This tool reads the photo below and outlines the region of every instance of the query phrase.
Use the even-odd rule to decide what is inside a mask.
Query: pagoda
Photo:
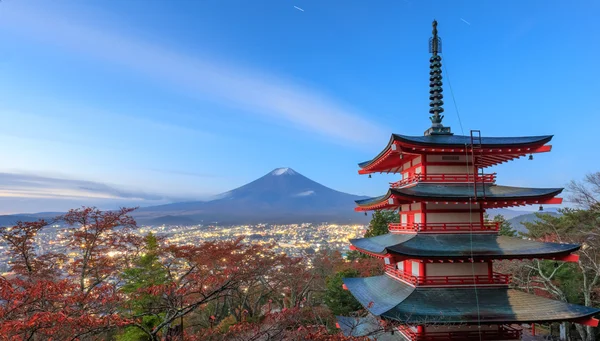
[[[386,173],[400,173],[401,179],[390,184],[388,192],[381,196],[357,201],[356,211],[395,210],[400,213],[399,223],[389,224],[389,234],[351,240],[351,249],[381,259],[385,264],[385,274],[366,278],[344,278],[344,286],[371,314],[365,319],[338,317],[338,325],[346,335],[363,336],[366,330],[374,330],[373,323],[389,327],[384,339],[427,340],[521,340],[521,331],[518,325],[567,321],[595,327],[599,321],[592,316],[600,310],[545,298],[509,288],[511,275],[494,272],[494,261],[541,259],[577,263],[579,245],[540,242],[499,235],[499,223],[484,219],[486,209],[534,205],[560,204],[562,188],[530,188],[496,185],[496,173],[483,173],[489,167],[523,157],[533,158],[533,154],[549,152],[552,136],[502,137],[483,137],[479,131],[471,131],[469,135],[454,135],[449,127],[443,126],[443,101],[441,43],[434,20],[433,36],[430,40],[430,127],[420,136],[392,135],[386,147],[373,159],[359,164],[359,174]]]

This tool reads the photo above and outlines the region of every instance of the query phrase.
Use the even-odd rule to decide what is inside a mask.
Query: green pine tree
[[[493,221],[499,223],[500,227],[499,231],[499,235],[504,236],[512,237],[516,237],[517,235],[517,231],[513,229],[511,223],[507,221],[503,215],[497,214],[499,215],[494,216]]]
[[[380,210],[373,213],[372,218],[367,229],[364,236],[365,238],[377,236],[389,233],[389,224],[399,222],[399,215],[397,211],[384,211]],[[365,258],[369,256],[367,256],[357,251],[351,251],[347,253],[347,260],[355,260],[359,258]]]
[[[366,232],[364,237],[372,237],[389,233],[389,224],[399,222],[399,216],[398,212],[394,211],[388,211],[380,210],[373,213],[372,219]]]
[[[359,277],[359,272],[354,269],[348,269],[339,272],[330,277],[326,281],[326,289],[324,297],[325,304],[327,305],[334,315],[347,315],[361,308],[360,304],[349,291],[343,289],[343,278],[352,277]]]
[[[130,308],[129,312],[133,315],[137,315],[145,313],[149,315],[143,317],[142,323],[149,329],[154,328],[160,321],[158,317],[161,313],[157,309],[158,303],[158,299],[154,296],[147,294],[139,294],[139,290],[166,283],[168,281],[167,272],[163,267],[159,260],[159,245],[157,239],[152,233],[148,233],[145,238],[145,253],[139,257],[131,268],[127,269],[123,272],[123,279],[126,281],[121,290],[124,294],[129,294],[137,293],[135,299],[130,300]],[[117,341],[143,341],[152,340],[143,331],[136,327],[127,327],[123,333],[117,336]]]

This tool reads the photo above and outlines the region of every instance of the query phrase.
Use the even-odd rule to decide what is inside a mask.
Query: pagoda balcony
[[[393,188],[397,188],[416,183],[471,183],[475,182],[480,183],[494,183],[496,180],[496,172],[491,174],[477,175],[475,177],[471,174],[417,174],[395,182],[391,182],[390,185]]]
[[[482,223],[479,222],[475,223],[389,223],[389,232],[406,233],[414,233],[418,232],[423,233],[468,233],[473,232],[498,233],[500,226],[500,222],[486,222]]]
[[[491,286],[503,286],[508,285],[511,281],[511,275],[496,273],[492,273],[492,275],[477,275],[455,276],[417,276],[405,273],[404,271],[398,269],[392,264],[387,264],[385,267],[385,272],[391,276],[413,285],[414,286],[430,286],[435,287],[458,286],[482,285]]]
[[[440,341],[455,340],[466,341],[495,340],[521,340],[522,330],[503,325],[500,325],[497,330],[476,330],[432,332],[427,331],[423,333],[418,333],[408,326],[398,326],[397,329],[407,340],[414,341]]]

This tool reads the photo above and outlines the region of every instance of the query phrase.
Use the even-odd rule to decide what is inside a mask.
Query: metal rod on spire
[[[441,38],[438,37],[437,22],[435,19],[432,24],[433,28],[432,33],[432,37],[429,41],[429,52],[433,55],[430,59],[430,109],[429,111],[432,116],[430,118],[432,125],[425,133],[425,135],[430,135],[451,134],[449,127],[443,127],[442,122],[444,116],[439,114],[444,112],[443,105],[442,71],[441,56],[437,54],[441,52],[442,45],[441,42]]]

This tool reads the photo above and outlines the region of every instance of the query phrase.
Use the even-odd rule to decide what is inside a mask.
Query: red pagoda
[[[422,136],[392,135],[387,146],[374,159],[359,164],[359,174],[384,173],[400,173],[402,179],[391,184],[387,193],[378,197],[357,201],[357,211],[383,210],[398,210],[401,222],[390,224],[388,235],[350,240],[352,249],[385,261],[385,274],[371,278],[344,278],[344,286],[371,314],[368,318],[358,319],[339,316],[338,324],[346,335],[364,336],[377,325],[392,325],[395,333],[387,333],[385,339],[428,340],[521,340],[521,331],[513,325],[567,321],[595,327],[599,321],[593,318],[600,310],[553,300],[509,289],[510,275],[495,272],[493,262],[497,260],[544,259],[567,262],[577,262],[579,245],[537,242],[515,237],[499,236],[499,223],[486,221],[484,215],[486,209],[533,205],[560,204],[562,188],[528,188],[497,185],[495,173],[483,173],[484,169],[510,160],[550,151],[551,136],[507,137],[484,137],[477,131],[471,131],[469,136],[454,135],[449,127],[442,126],[443,112],[441,42],[437,34],[437,22],[433,21],[433,36],[430,40],[430,118],[432,125]]]

